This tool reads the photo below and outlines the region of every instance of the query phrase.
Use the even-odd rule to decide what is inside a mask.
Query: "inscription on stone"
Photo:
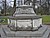
[[[17,26],[22,27],[26,27],[31,26],[29,27],[33,26],[31,24],[31,20],[18,20],[17,22]]]
[[[26,9],[21,8],[17,8],[16,11],[16,13],[32,13],[33,11],[33,9],[31,8],[24,8]]]

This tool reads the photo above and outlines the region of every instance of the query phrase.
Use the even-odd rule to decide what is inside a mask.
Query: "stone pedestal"
[[[49,32],[47,26],[43,26],[36,31],[12,31],[8,28],[2,28],[3,31],[6,37],[7,38],[7,37],[10,38],[10,37],[13,38],[48,38]]]
[[[23,5],[15,7],[17,8],[14,14],[13,15],[13,16],[8,17],[9,19],[8,18],[8,23],[10,27],[10,29],[20,31],[28,31],[33,30],[31,31],[36,30],[37,30],[39,26],[40,27],[42,24],[42,17],[35,14],[34,9],[33,11],[33,6],[27,5]]]
[[[7,38],[48,38],[49,32],[47,27],[45,26],[40,27],[42,24],[42,17],[35,14],[35,13],[32,6],[25,5],[23,6],[18,6],[15,13],[14,12],[13,16],[7,17],[9,18],[8,23],[9,24],[11,24],[9,26],[11,27],[9,28],[3,28],[3,31],[6,37]],[[11,31],[15,29],[17,31]],[[12,28],[12,30],[9,29]]]

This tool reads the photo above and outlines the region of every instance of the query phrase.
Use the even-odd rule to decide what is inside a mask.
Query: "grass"
[[[44,24],[50,24],[50,15],[42,15],[43,23]]]
[[[0,18],[0,24],[8,24],[7,18],[8,19],[7,17],[2,17],[4,18]]]

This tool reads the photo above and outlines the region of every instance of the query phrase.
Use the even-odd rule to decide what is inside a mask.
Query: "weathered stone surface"
[[[48,38],[49,32],[50,34],[50,29],[47,29],[43,35],[39,37],[37,36],[33,36],[21,37],[10,37],[6,36],[4,32],[3,33],[3,29],[0,29],[1,38]],[[45,25],[44,27],[46,27]],[[44,29],[44,28],[43,27],[43,29]]]
[[[46,26],[42,26],[38,31],[18,31],[15,33],[17,37],[18,36],[40,36],[38,37],[42,36],[43,36],[43,35],[47,29],[47,27]]]
[[[0,28],[0,32],[1,36],[0,38],[7,38],[5,35],[5,34],[2,29],[3,28]]]
[[[35,13],[32,6],[27,6],[29,5],[25,6],[18,6],[15,13],[21,13],[19,14],[25,13],[23,14],[27,13],[25,14],[30,13]]]
[[[20,37],[27,36],[35,36],[33,37],[37,36],[35,37],[39,36],[39,37],[43,36],[43,35],[47,29],[47,28],[48,27],[44,26],[42,27],[37,31],[20,31],[14,32],[5,28],[3,28],[4,32],[6,35],[6,36],[11,37],[13,36],[14,38],[15,36],[17,37],[20,36],[18,37],[22,36]]]
[[[11,31],[7,28],[3,28],[3,32],[4,32],[6,36],[12,37],[13,36],[14,37],[15,36],[15,32]]]
[[[17,16],[10,16],[7,18],[12,19],[20,20],[23,19],[23,20],[30,19],[38,19],[42,17],[40,16],[39,16],[32,14],[17,14]]]
[[[49,30],[47,30],[44,34],[44,35],[40,37],[36,37],[32,36],[34,37],[29,36],[29,37],[28,36],[26,37],[27,36],[23,37],[8,37],[6,38],[48,38],[49,32]]]

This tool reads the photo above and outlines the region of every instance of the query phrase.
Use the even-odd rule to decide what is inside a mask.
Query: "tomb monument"
[[[5,29],[4,27],[2,28],[6,38],[8,37],[9,38],[48,38],[49,33],[48,30],[47,26],[43,25],[42,24],[42,17],[37,15],[36,14],[34,11],[33,6],[29,5],[19,5],[21,6],[17,6],[16,9],[15,14],[14,12],[13,16],[9,16],[8,19],[8,27],[7,25]]]

